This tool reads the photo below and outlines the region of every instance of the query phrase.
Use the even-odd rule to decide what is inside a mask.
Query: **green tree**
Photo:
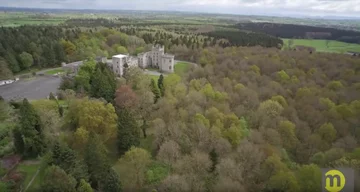
[[[284,148],[288,150],[293,149],[294,149],[296,145],[298,142],[298,140],[295,133],[295,124],[289,121],[281,121],[279,127],[278,132],[280,133],[283,143]]]
[[[158,100],[161,96],[160,90],[158,86],[157,87],[156,83],[154,79],[151,79],[151,89],[155,97],[154,99],[154,103],[157,103]]]
[[[82,159],[78,158],[76,152],[71,149],[67,146],[65,145],[61,145],[57,142],[54,146],[52,155],[53,163],[63,169],[67,174],[72,175],[75,179],[79,181],[83,178],[86,182],[88,179],[88,169],[86,165]]]
[[[56,100],[56,99],[53,93],[51,92],[50,91],[49,98],[51,100]]]
[[[122,190],[122,186],[118,175],[113,169],[109,169],[102,181],[101,186],[102,191],[111,192],[121,192]]]
[[[321,126],[321,127],[316,131],[320,136],[322,139],[330,143],[334,141],[335,140],[337,136],[337,132],[332,123],[326,123],[322,125]]]
[[[116,85],[115,75],[110,71],[106,65],[107,64],[98,64],[96,68],[95,72],[91,77],[91,93],[93,97],[99,98],[103,98],[107,101],[109,102],[113,101],[115,93]]]
[[[293,173],[289,171],[285,172],[283,171],[279,171],[279,172],[272,176],[267,182],[267,186],[266,188],[273,191],[286,191],[297,192],[300,190],[296,178]]]
[[[82,128],[90,133],[94,133],[98,134],[102,138],[104,142],[108,141],[111,138],[116,137],[117,117],[115,110],[112,104],[108,103],[104,103],[103,101],[85,98],[84,99],[80,99],[72,101],[69,106],[69,111],[66,116],[67,122],[75,128]]]
[[[80,68],[75,78],[76,85],[77,89],[83,88],[86,91],[90,91],[91,87],[90,82],[92,76],[94,72],[96,67],[96,63],[95,60],[92,59],[85,62],[84,63]]]
[[[283,96],[279,95],[275,95],[277,96],[272,96],[271,100],[276,101],[281,104],[284,108],[288,106],[288,104],[286,100]]]
[[[13,131],[13,140],[15,149],[18,154],[23,154],[25,149],[25,145],[22,133],[21,134],[21,129],[18,127],[16,127]]]
[[[8,64],[8,66],[11,70],[14,73],[19,72],[21,70],[18,62],[16,58],[12,52],[13,51],[8,51],[6,55],[4,57]]]
[[[111,165],[110,165],[107,157],[106,148],[99,137],[95,134],[91,134],[86,147],[85,149],[85,153],[84,158],[87,165],[89,169],[90,181],[92,185],[93,186],[97,189],[101,189],[104,179],[106,175],[111,168]]]
[[[338,90],[344,87],[342,83],[340,82],[342,81],[332,81],[327,84],[327,88],[331,89],[332,90]]]
[[[76,181],[72,176],[68,175],[65,171],[60,168],[56,166],[51,166],[45,170],[43,183],[42,183],[41,187],[41,191],[46,192],[56,192],[54,191],[61,192],[75,192],[76,190]]]
[[[219,158],[217,152],[216,154],[216,150],[213,148],[209,154],[210,158],[210,159],[212,162],[212,166],[210,168],[210,172],[214,172],[218,163],[219,160],[217,159]]]
[[[290,78],[290,76],[283,70],[281,70],[281,71],[277,73],[277,77],[278,79],[281,83],[285,83],[289,82]]]
[[[117,46],[115,50],[116,50],[117,53],[122,54],[127,54],[128,52],[128,50],[123,46]]]
[[[24,155],[27,157],[36,157],[44,152],[45,148],[45,140],[42,128],[42,126],[40,118],[33,107],[28,101],[27,99],[24,99],[22,104],[20,108],[20,120],[19,118],[21,129],[21,133],[23,137],[24,143]]]
[[[160,90],[161,96],[164,96],[165,92],[164,85],[164,78],[162,74],[161,74],[158,80],[158,84],[157,84]]]
[[[13,78],[13,74],[11,70],[8,68],[8,64],[4,59],[0,57],[0,80],[4,80],[11,79]]]
[[[93,192],[93,189],[92,189],[90,184],[88,183],[83,179],[81,179],[79,183],[79,187],[78,185],[76,192]]]
[[[122,108],[118,110],[118,150],[120,155],[122,155],[127,151],[133,146],[137,147],[140,143],[140,130],[135,119],[133,114],[131,114],[126,108]]]
[[[125,154],[118,162],[115,166],[115,170],[120,174],[118,175],[122,175],[122,182],[124,183],[124,187],[139,190],[143,187],[145,180],[145,173],[146,169],[151,162],[151,156],[149,152],[144,149],[140,148],[132,147],[129,151],[125,153]]]
[[[3,192],[10,192],[10,190],[8,184],[6,182],[0,181],[0,191]]]
[[[33,58],[32,55],[26,52],[22,52],[19,56],[21,61],[22,67],[23,69],[27,69],[32,66],[34,61],[33,62]]]
[[[153,162],[149,167],[146,172],[146,183],[151,184],[158,184],[168,176],[170,172],[170,167],[162,163],[157,162]]]
[[[300,188],[300,191],[305,192],[314,191],[318,191],[321,187],[321,174],[322,174],[320,169],[317,165],[311,164],[309,165],[304,165],[299,168],[296,173],[297,180],[299,184]]]

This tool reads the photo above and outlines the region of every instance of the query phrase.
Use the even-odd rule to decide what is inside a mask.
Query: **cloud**
[[[190,11],[211,12],[240,14],[275,14],[284,15],[289,14],[322,15],[335,15],[360,16],[360,0],[30,0],[0,0],[0,6],[20,7],[43,8],[59,8],[82,9],[124,9],[147,10],[171,10]]]

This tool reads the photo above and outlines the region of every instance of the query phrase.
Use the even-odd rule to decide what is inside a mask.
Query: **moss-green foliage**
[[[157,162],[153,162],[148,168],[146,172],[146,180],[148,184],[157,184],[167,177],[169,175],[170,171],[170,167],[164,164]]]

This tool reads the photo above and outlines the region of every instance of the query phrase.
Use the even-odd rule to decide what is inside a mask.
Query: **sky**
[[[181,11],[219,13],[254,15],[267,15],[290,16],[298,15],[309,16],[337,16],[360,17],[360,0],[0,0],[0,6],[5,7],[39,8],[50,8],[73,9],[97,9],[140,10]]]

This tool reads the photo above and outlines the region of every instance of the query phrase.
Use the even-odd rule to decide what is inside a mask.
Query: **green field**
[[[22,186],[24,190],[32,179],[36,172],[40,166],[40,164],[21,164],[17,167],[17,171],[21,172],[25,174],[25,178]],[[32,184],[28,189],[27,191],[34,191],[38,186],[39,188],[40,182],[39,177],[37,176],[34,180]]]
[[[292,47],[299,45],[308,46],[316,48],[316,51],[321,52],[326,52],[341,53],[345,53],[348,51],[360,52],[360,44],[353,44],[347,43],[331,40],[320,40],[302,39],[293,39],[293,43]],[[284,43],[284,47],[285,49],[288,45],[288,41],[291,39],[283,39]],[[328,46],[327,44],[328,41]]]
[[[187,72],[188,69],[190,64],[185,62],[179,62],[175,64],[175,69],[174,69],[176,74],[181,75]]]

